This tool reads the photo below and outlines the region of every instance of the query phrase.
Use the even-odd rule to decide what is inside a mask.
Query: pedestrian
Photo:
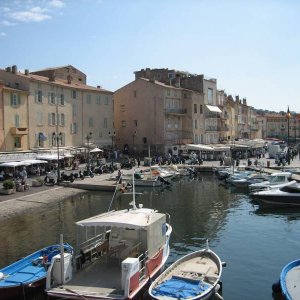
[[[138,168],[140,167],[140,158],[138,156],[137,160]]]
[[[36,169],[36,175],[39,176],[40,176],[40,169],[39,164]]]
[[[27,173],[26,168],[24,165],[22,172],[21,170],[20,175],[22,179],[22,184],[25,185],[26,185],[27,177]]]

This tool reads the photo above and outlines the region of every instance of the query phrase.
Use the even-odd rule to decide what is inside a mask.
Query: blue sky
[[[300,1],[292,0],[254,0],[248,1],[204,0],[20,0],[0,0],[0,69],[16,64],[20,70],[28,69],[31,71],[70,64],[87,74],[88,84],[95,86],[100,85],[106,89],[113,91],[134,80],[134,71],[147,67],[175,69],[217,78],[218,89],[224,89],[226,93],[247,98],[247,104],[257,108],[279,111],[286,111],[289,104],[291,111],[300,112],[300,105],[298,89],[300,62]]]

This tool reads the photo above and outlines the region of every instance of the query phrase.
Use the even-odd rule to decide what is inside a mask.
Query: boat
[[[170,266],[159,276],[156,279],[150,286],[148,291],[151,298],[156,300],[189,299],[197,300],[200,299],[209,299],[214,295],[218,296],[222,299],[218,292],[220,285],[220,280],[224,263],[222,263],[218,255],[209,248],[207,242],[207,248],[193,252],[184,256],[176,261]]]
[[[135,183],[132,188],[133,200],[129,209],[110,211],[76,222],[78,246],[75,251],[75,267],[72,273],[72,278],[63,282],[57,282],[54,274],[48,271],[46,292],[49,297],[68,299],[119,299],[131,299],[140,295],[150,282],[161,270],[166,262],[170,252],[169,241],[172,230],[169,220],[170,216],[165,213],[160,213],[153,209],[145,208],[140,204],[136,207],[135,198]]]
[[[231,180],[231,184],[236,187],[239,188],[248,188],[249,185],[266,181],[268,180],[268,177],[264,174],[256,173],[252,173],[245,176],[246,177],[238,178],[234,178]]]
[[[135,172],[134,175],[134,182],[135,186],[144,187],[158,187],[163,185],[164,184],[170,184],[168,181],[163,178],[159,176],[153,176],[150,174],[146,174],[139,172]],[[131,185],[133,184],[133,180],[132,175],[128,174],[129,175],[122,175],[122,178],[123,180]]]
[[[252,196],[256,202],[263,205],[267,205],[290,206],[300,206],[300,186],[296,181],[292,181],[290,182],[284,186],[278,189],[270,189],[265,191],[261,191],[253,193]]]
[[[22,296],[25,300],[26,295],[36,289],[46,287],[46,280],[47,270],[53,260],[59,256],[61,252],[61,244],[55,244],[43,248],[1,269],[0,270],[0,299],[15,299]],[[73,253],[73,248],[69,244],[65,243],[63,247],[63,251],[69,254]]]
[[[267,181],[265,181],[258,183],[251,184],[248,186],[250,194],[251,193],[271,189],[277,189],[282,187],[291,181],[291,179],[292,173],[288,172],[277,172],[275,173],[274,173],[269,176]]]
[[[295,300],[300,299],[300,283],[299,279],[300,275],[300,259],[297,259],[285,265],[280,274],[280,278],[278,283],[274,284],[273,285],[272,287],[273,291],[277,293],[280,292],[284,299],[289,300]]]

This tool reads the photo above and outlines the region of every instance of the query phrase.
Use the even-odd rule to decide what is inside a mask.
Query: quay
[[[58,186],[57,185],[51,186],[44,185],[40,187],[32,187],[31,184],[32,179],[28,177],[28,182],[30,186],[29,190],[8,195],[0,195],[1,208],[0,211],[0,217],[8,218],[9,216],[20,214],[29,209],[34,209],[40,206],[46,205],[50,203],[58,202],[73,196],[75,197],[90,191],[99,191],[112,193],[116,188],[116,181],[117,171],[113,172],[115,173],[96,175],[92,178],[86,176],[84,180],[76,179],[73,183],[65,182]],[[261,158],[258,167],[252,166],[247,167],[247,160],[241,160],[239,164],[253,170],[264,172],[269,174],[280,171],[287,171],[290,169],[295,169],[300,172],[300,159],[296,158],[287,166],[279,168],[272,159]],[[191,167],[197,168],[199,173],[204,172],[212,172],[216,167],[220,167],[220,161],[204,161],[203,165],[192,165]],[[132,174],[138,168],[134,168],[130,170],[121,170],[123,175]],[[292,179],[300,182],[300,173],[291,175]],[[149,168],[141,165],[139,169],[142,170]],[[187,167],[184,165],[178,165],[178,167]],[[268,168],[264,167],[268,165]]]

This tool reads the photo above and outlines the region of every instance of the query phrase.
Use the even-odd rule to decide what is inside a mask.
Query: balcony
[[[11,127],[10,130],[11,135],[28,135],[28,128],[16,127]]]
[[[220,131],[221,128],[218,126],[206,126],[205,129],[206,132],[213,132]]]
[[[166,109],[165,110],[165,114],[180,115],[185,115],[187,113],[187,109],[180,109],[172,108],[168,108]]]
[[[205,112],[204,114],[205,118],[210,119],[208,118],[213,118],[213,119],[217,118],[221,118],[221,117],[220,113],[212,112]]]

